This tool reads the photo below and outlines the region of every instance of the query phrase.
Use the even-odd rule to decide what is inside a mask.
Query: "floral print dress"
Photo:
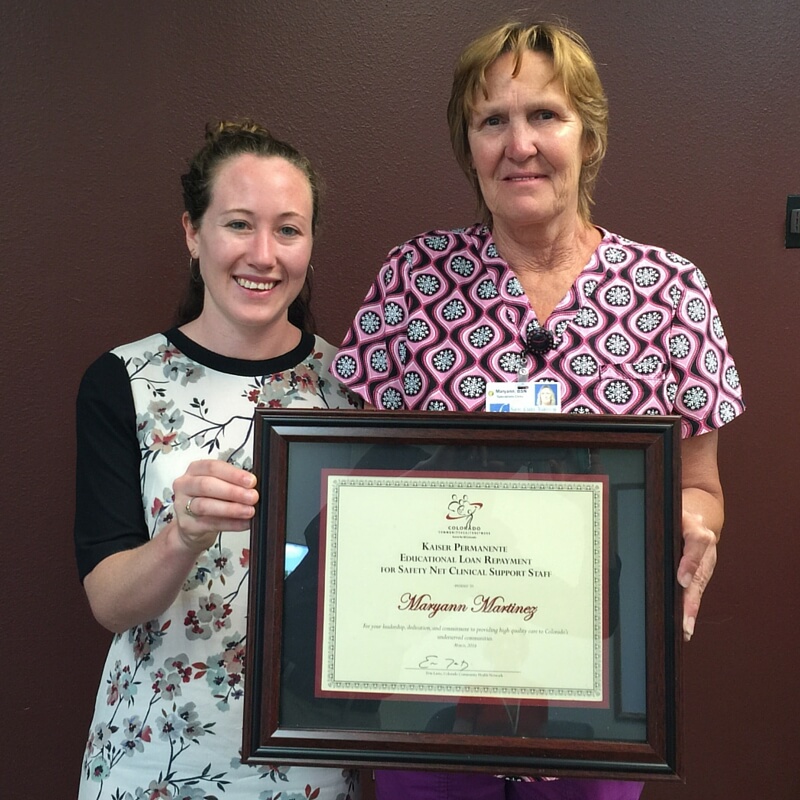
[[[240,762],[248,584],[249,532],[221,532],[213,546],[199,557],[172,606],[159,616],[114,637],[103,671],[84,756],[79,796],[81,800],[134,800],[231,798],[253,800],[354,800],[359,796],[356,770],[275,766],[249,767]],[[255,407],[335,408],[353,406],[352,397],[328,371],[335,350],[325,340],[305,334],[296,350],[266,362],[224,358],[197,345],[176,329],[113,350],[100,358],[85,374],[78,397],[78,444],[76,550],[81,579],[109,554],[145,543],[173,518],[172,483],[193,460],[219,457],[248,470],[252,466],[253,414]]]

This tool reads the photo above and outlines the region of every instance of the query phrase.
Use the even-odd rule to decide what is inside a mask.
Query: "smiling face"
[[[297,329],[288,322],[288,309],[303,287],[313,245],[312,222],[313,205],[311,188],[307,178],[299,169],[282,158],[243,154],[223,161],[212,181],[210,204],[196,228],[184,213],[183,223],[189,252],[198,259],[205,288],[204,306],[201,315],[184,329],[204,346],[223,354],[253,359],[281,354],[297,344]]]
[[[468,129],[468,140],[472,164],[486,205],[492,214],[494,229],[511,235],[529,226],[572,225],[579,221],[578,210],[579,180],[585,153],[582,124],[559,82],[555,80],[551,57],[541,52],[528,51],[523,54],[518,74],[512,78],[514,58],[509,52],[497,59],[486,71],[487,98],[481,93],[476,97]]]

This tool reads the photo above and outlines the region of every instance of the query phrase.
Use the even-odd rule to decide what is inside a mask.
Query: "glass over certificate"
[[[248,763],[472,770],[511,775],[672,778],[680,774],[680,590],[674,578],[680,556],[680,420],[676,417],[577,416],[556,414],[490,414],[259,410],[255,417],[255,472],[261,499],[252,525],[242,753]]]
[[[324,472],[323,567],[324,591],[320,593],[319,694],[340,693],[353,697],[374,694],[399,697],[445,696],[595,703],[606,703],[604,643],[607,623],[606,532],[607,481],[601,476],[533,476],[420,473],[400,476],[387,471]]]

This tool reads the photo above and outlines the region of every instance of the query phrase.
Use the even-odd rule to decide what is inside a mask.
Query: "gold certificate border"
[[[512,699],[530,703],[569,704],[607,704],[607,658],[606,647],[607,605],[606,558],[607,536],[607,480],[602,476],[516,477],[454,477],[450,474],[398,475],[391,471],[324,471],[323,496],[327,506],[326,518],[321,522],[320,538],[324,545],[324,590],[320,595],[319,611],[318,696],[366,697],[376,695],[399,699],[478,698],[482,701]],[[487,668],[461,672],[459,658],[439,659],[440,669],[424,669],[427,680],[392,679],[394,659],[382,669],[376,660],[374,677],[358,679],[336,677],[348,655],[358,650],[358,666],[363,667],[373,634],[351,624],[340,625],[340,609],[346,607],[350,613],[373,607],[354,600],[354,592],[361,598],[362,587],[341,579],[343,571],[352,574],[352,543],[343,554],[342,538],[382,536],[375,528],[374,510],[364,509],[365,518],[355,526],[352,513],[348,515],[349,526],[341,524],[343,491],[358,489],[362,503],[370,490],[383,499],[386,491],[401,490],[399,503],[383,503],[388,513],[399,506],[408,515],[408,507],[423,508],[414,518],[421,526],[427,509],[423,493],[430,489],[438,496],[455,497],[497,494],[501,503],[508,504],[508,493],[525,492],[529,501],[532,493],[556,493],[568,501],[571,494],[590,495],[591,505],[587,522],[591,559],[591,640],[589,649],[590,665],[581,672],[591,673],[590,686],[569,685],[570,665],[563,660],[558,675],[564,674],[567,685],[551,686],[529,684],[522,686],[503,686],[503,670]],[[392,647],[414,649],[417,626],[406,632],[406,626],[398,623],[392,631]],[[453,538],[474,538],[475,527],[452,531]],[[554,636],[536,637],[541,650],[546,653],[548,638],[557,641]],[[379,568],[368,560],[360,569],[366,571]],[[520,638],[507,633],[501,645]],[[447,524],[443,513],[440,522],[446,528],[467,527]],[[453,677],[447,681],[436,680],[441,672]],[[391,603],[391,598],[380,597],[376,602]],[[390,582],[393,576],[385,575],[383,579]],[[547,535],[558,536],[557,530]]]

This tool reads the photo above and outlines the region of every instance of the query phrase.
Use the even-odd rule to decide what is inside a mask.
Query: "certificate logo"
[[[449,504],[448,503],[446,518],[449,521],[463,521],[463,529],[471,530],[474,516],[483,506],[483,503],[477,502],[470,502],[466,494],[460,496],[454,493]]]

